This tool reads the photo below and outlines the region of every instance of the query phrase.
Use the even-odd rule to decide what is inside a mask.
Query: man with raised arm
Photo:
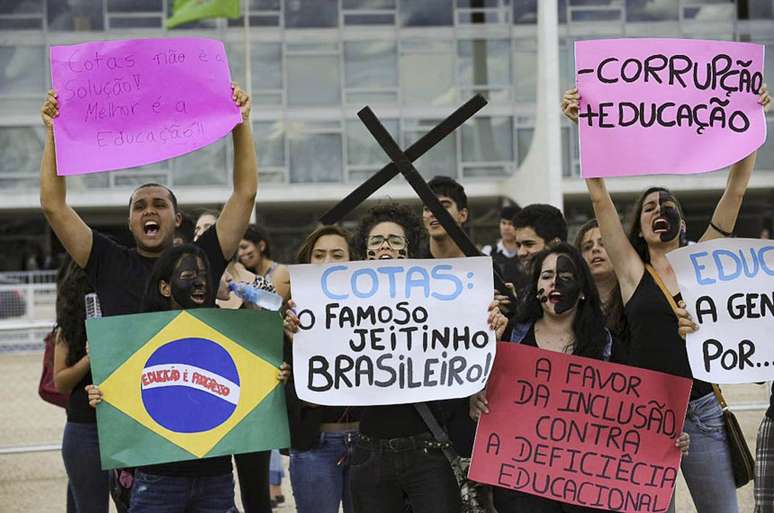
[[[56,174],[56,160],[53,126],[59,113],[59,105],[55,90],[50,90],[41,110],[41,115],[46,131],[46,140],[41,164],[40,181],[40,199],[43,212],[60,241],[76,263],[85,270],[101,302],[103,315],[139,313],[147,277],[155,261],[163,251],[172,246],[176,229],[183,219],[172,190],[160,184],[150,183],[138,187],[130,196],[129,205],[128,227],[134,238],[137,249],[129,249],[119,245],[100,233],[91,229],[66,201],[66,179]],[[212,283],[218,283],[227,261],[235,252],[248,224],[257,192],[257,162],[250,121],[250,98],[237,86],[232,84],[232,99],[241,110],[242,120],[232,131],[234,151],[233,192],[225,204],[214,230],[196,242],[208,254]]]

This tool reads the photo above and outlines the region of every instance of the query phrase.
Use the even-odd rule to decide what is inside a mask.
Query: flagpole
[[[252,99],[252,88],[251,65],[251,47],[249,35],[249,8],[250,0],[241,0],[243,7],[243,25],[244,55],[245,61],[244,65],[246,82],[243,86],[248,95]],[[250,216],[249,222],[253,224],[257,223],[256,214],[256,209],[253,205]]]
[[[245,90],[252,99],[251,61],[251,48],[249,36],[249,6],[250,0],[241,0],[243,6],[243,13],[244,29],[243,33],[244,45],[245,67],[245,76],[246,84],[244,84]]]

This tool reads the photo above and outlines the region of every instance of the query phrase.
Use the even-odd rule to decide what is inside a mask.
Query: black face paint
[[[575,306],[581,291],[580,281],[577,278],[577,270],[572,260],[567,255],[558,255],[555,270],[556,282],[555,289],[562,295],[559,301],[555,306],[555,310],[556,314],[561,314],[571,309]]]
[[[398,256],[394,258],[396,259],[407,259],[408,257],[407,249],[403,248],[405,249],[397,250]],[[374,250],[367,250],[367,259],[370,260],[375,260],[376,258],[376,251]]]
[[[197,264],[197,259],[192,255],[184,255],[178,262],[171,283],[172,296],[179,306],[184,309],[197,308],[207,305],[195,302],[192,298],[193,293],[199,294],[204,298],[206,304],[207,292],[207,283],[206,278],[203,273],[200,273]],[[186,277],[182,277],[185,273]]]
[[[656,225],[666,222],[668,226],[665,231],[659,234],[661,242],[666,242],[674,240],[680,234],[681,226],[681,217],[678,209],[672,205],[664,207],[664,204],[669,201],[676,205],[676,200],[671,193],[664,191],[659,191],[659,195],[660,215],[653,222],[652,226],[655,230]]]

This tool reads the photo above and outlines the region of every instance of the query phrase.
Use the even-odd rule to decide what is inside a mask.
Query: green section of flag
[[[166,28],[173,28],[179,25],[203,19],[214,18],[238,18],[240,15],[240,4],[239,0],[174,0],[173,15],[167,19]]]
[[[272,340],[283,340],[282,318],[279,312],[263,311],[258,311],[247,309],[230,310],[222,309],[202,309],[190,309],[188,313],[217,330],[230,339],[238,341],[257,336],[261,339]],[[275,366],[279,367],[283,360],[282,343],[278,344],[242,344],[244,348]]]
[[[180,311],[169,311],[149,314],[138,314],[93,319],[86,321],[90,360],[100,362],[100,365],[91,365],[93,383],[101,383],[140,347],[163,328],[178,315]]]

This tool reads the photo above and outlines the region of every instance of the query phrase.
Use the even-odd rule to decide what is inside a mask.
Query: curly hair
[[[85,271],[67,255],[58,271],[56,279],[57,286],[56,307],[56,320],[64,342],[68,350],[66,361],[67,366],[72,366],[86,354],[86,337],[85,318],[86,318],[84,296],[94,291],[87,278]]]
[[[369,235],[374,226],[384,222],[392,222],[398,224],[404,229],[407,241],[409,258],[417,258],[423,245],[425,232],[418,217],[413,210],[404,205],[393,202],[375,206],[369,210],[366,216],[362,218],[358,226],[354,240],[354,248],[358,258],[367,259],[367,243]]]
[[[608,333],[605,326],[605,317],[602,311],[600,298],[594,281],[588,266],[578,250],[569,244],[562,242],[554,245],[542,251],[533,257],[533,266],[531,279],[517,319],[521,323],[533,323],[543,317],[543,310],[537,295],[537,286],[545,258],[552,254],[564,255],[570,258],[578,272],[578,278],[581,283],[581,289],[585,299],[579,302],[572,326],[574,337],[573,349],[572,354],[597,359],[601,359],[608,341]]]

